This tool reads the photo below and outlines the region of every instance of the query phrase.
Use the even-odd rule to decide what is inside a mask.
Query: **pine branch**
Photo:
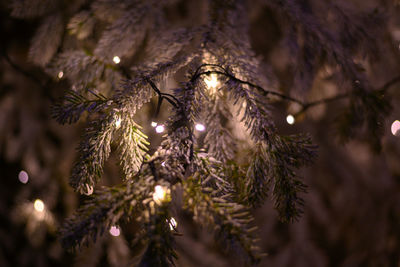
[[[211,179],[196,173],[194,177],[189,178],[183,182],[184,194],[184,208],[192,212],[194,221],[210,228],[215,232],[217,238],[223,242],[229,250],[238,252],[242,255],[247,255],[246,265],[253,264],[258,261],[261,254],[252,236],[253,229],[248,227],[248,223],[252,221],[252,219],[246,208],[238,204],[230,202],[226,195],[215,195],[215,189],[204,186],[205,182],[201,182],[202,178],[206,180]]]
[[[81,93],[69,90],[64,97],[65,104],[59,102],[54,105],[52,111],[52,115],[59,123],[63,124],[67,123],[69,124],[74,123],[79,120],[83,112],[95,113],[108,107],[108,105],[113,102],[101,94],[96,94],[95,92],[88,90],[93,95],[95,99],[90,99],[84,96]]]
[[[90,240],[94,241],[112,226],[117,224],[122,219],[127,219],[134,214],[142,214],[143,210],[146,210],[142,203],[144,199],[151,197],[151,192],[148,185],[152,185],[152,181],[147,178],[140,178],[134,183],[124,184],[120,186],[108,188],[104,188],[93,195],[83,206],[79,208],[75,215],[66,221],[60,231],[62,245],[67,248],[77,248],[83,245],[89,245]]]
[[[115,123],[116,117],[112,113],[90,123],[92,124],[87,129],[78,149],[80,156],[73,168],[70,181],[72,187],[82,193],[87,193],[93,190],[94,185],[99,179],[102,173],[104,163],[108,158],[111,152],[111,143],[115,130]]]

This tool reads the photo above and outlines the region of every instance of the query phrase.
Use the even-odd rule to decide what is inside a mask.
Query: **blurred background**
[[[126,266],[135,252],[129,248],[129,229],[121,229],[125,236],[118,230],[105,233],[94,245],[77,252],[70,252],[63,249],[58,241],[57,230],[64,220],[73,213],[83,198],[73,191],[68,182],[71,167],[77,155],[75,150],[85,125],[84,120],[72,125],[60,125],[51,118],[51,105],[69,89],[69,81],[48,76],[43,69],[32,64],[27,58],[31,39],[41,19],[17,19],[11,17],[8,2],[3,0],[0,4],[1,57],[0,67],[0,266]],[[392,85],[388,91],[393,108],[384,125],[385,133],[382,139],[382,151],[378,153],[371,152],[370,145],[359,137],[344,144],[336,137],[335,118],[347,103],[346,100],[315,106],[299,117],[290,125],[287,120],[288,114],[295,113],[298,107],[278,100],[272,103],[274,120],[280,132],[285,134],[308,132],[319,147],[317,161],[300,172],[308,188],[308,193],[303,195],[305,202],[304,213],[297,223],[287,224],[279,222],[270,200],[264,206],[254,211],[261,245],[268,256],[263,259],[259,266],[344,266],[400,266],[400,137],[391,132],[392,123],[400,119],[400,83]],[[304,99],[315,100],[340,94],[340,85],[332,81],[336,70],[325,66],[317,72],[310,91],[305,95],[298,91],[290,91],[293,84],[292,56],[285,47],[285,29],[287,21],[268,7],[257,8],[256,3],[254,8],[250,8],[250,35],[253,49],[266,65],[265,71],[273,74],[282,91]],[[379,89],[387,82],[400,74],[400,6],[393,1],[351,1],[359,12],[375,7],[384,13],[388,22],[379,35],[379,53],[373,61],[368,62],[365,72],[373,88]],[[189,223],[178,225],[184,236],[176,238],[179,256],[178,266],[236,266],[229,255],[224,254],[222,249],[215,244],[212,237]],[[166,11],[175,23],[187,24],[198,11],[199,4],[194,1],[176,1],[175,7]],[[105,169],[103,184],[114,184],[120,180],[112,157]],[[158,138],[149,124],[144,130],[153,140]],[[144,117],[152,113],[155,103],[151,103],[143,111]]]

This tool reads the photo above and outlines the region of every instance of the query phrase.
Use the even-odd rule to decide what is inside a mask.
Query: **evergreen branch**
[[[120,120],[120,125],[118,131],[120,136],[118,146],[120,152],[119,156],[120,160],[120,164],[122,165],[126,180],[131,180],[139,171],[145,158],[148,156],[147,152],[148,150],[147,145],[151,144],[147,140],[147,136],[140,131],[140,126],[133,121],[133,116],[128,113],[122,113],[118,120]]]
[[[299,112],[295,114],[297,116],[303,113],[312,107],[322,104],[326,104],[332,102],[352,96],[352,93],[345,93],[336,95],[336,96],[324,98],[315,101],[309,102],[303,102],[303,101],[287,95],[274,91],[267,90],[260,86],[255,84],[248,81],[243,80],[236,77],[225,69],[220,66],[216,64],[202,64],[196,72],[192,79],[195,80],[199,78],[204,75],[218,74],[227,77],[232,80],[240,83],[254,88],[261,92],[264,96],[273,95],[278,97],[284,100],[292,102],[299,104],[302,108]],[[400,82],[400,76],[396,76],[387,82],[379,89],[375,90],[381,93],[385,93],[389,88],[396,84]],[[202,67],[208,67],[206,66],[216,67],[220,67],[223,71],[214,70],[210,70],[199,72]]]
[[[174,231],[170,229],[169,222],[171,218],[167,206],[156,207],[152,201],[148,204],[150,204],[148,220],[144,224],[143,236],[141,241],[147,241],[147,246],[138,266],[143,267],[148,267],[152,266],[159,267],[175,266],[174,261],[178,256],[174,248],[175,244],[174,239]]]
[[[115,129],[115,117],[113,113],[111,115],[105,116],[97,120],[93,121],[87,129],[78,149],[80,156],[73,168],[70,182],[71,186],[82,193],[87,193],[92,190],[95,184],[100,177],[102,173],[104,163],[108,158],[111,152],[111,143]]]
[[[67,103],[56,103],[52,108],[52,117],[56,119],[59,123],[63,124],[67,123],[69,124],[74,123],[78,121],[83,112],[86,111],[90,113],[94,113],[99,111],[105,108],[110,104],[109,100],[104,96],[100,94],[97,94],[89,90],[88,90],[96,99],[89,99],[82,94],[69,89],[64,97],[64,101]]]
[[[215,189],[206,186],[200,179],[206,178],[198,173],[183,182],[184,196],[184,208],[192,213],[194,221],[202,225],[208,226],[216,233],[217,240],[221,240],[228,249],[247,255],[246,265],[255,264],[262,255],[259,250],[252,235],[253,228],[249,228],[248,223],[252,221],[251,217],[244,206],[231,202],[223,195],[214,195]]]
[[[142,201],[150,196],[149,187],[146,179],[142,178],[133,183],[125,184],[120,186],[108,188],[104,188],[94,195],[82,206],[78,210],[73,216],[66,221],[60,231],[62,245],[67,248],[76,248],[82,245],[89,245],[90,240],[94,241],[112,226],[117,224],[121,218],[128,218],[135,213],[141,214],[144,208]]]

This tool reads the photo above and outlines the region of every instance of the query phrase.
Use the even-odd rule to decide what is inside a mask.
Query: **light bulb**
[[[164,132],[165,128],[163,125],[158,125],[155,129],[155,130],[157,133],[161,133]]]
[[[61,79],[62,78],[64,74],[63,71],[60,71],[58,74],[58,78]]]
[[[21,183],[26,184],[28,182],[29,178],[29,176],[27,172],[23,170],[19,172],[18,177],[18,178]]]
[[[159,185],[158,185],[154,187],[153,200],[154,200],[156,204],[160,205],[167,199],[167,195],[169,191],[169,189],[167,187]]]
[[[113,60],[115,64],[119,64],[120,62],[120,58],[118,56],[114,56],[113,59]]]
[[[111,226],[109,231],[111,235],[116,237],[120,235],[120,228],[117,226]]]
[[[176,229],[177,225],[177,220],[176,222],[175,218],[171,217],[171,219],[169,221],[169,226],[171,231],[174,231],[172,230]]]
[[[39,212],[43,212],[45,207],[43,201],[39,199],[36,199],[34,203],[34,209]]]
[[[163,167],[165,167],[165,162],[162,162],[161,165]]]
[[[152,121],[151,124],[152,127],[156,127],[157,126],[157,122]]]
[[[204,81],[209,89],[216,89],[219,84],[219,82],[216,74],[211,74],[210,76],[204,79]]]
[[[198,123],[193,127],[198,131],[200,132],[204,132],[204,131],[206,128],[206,126],[202,125],[204,124]]]
[[[397,120],[393,122],[391,126],[391,131],[394,136],[400,137],[400,121],[398,120]]]
[[[121,118],[119,117],[118,116],[115,122],[116,129],[119,129],[121,125]]]
[[[83,194],[90,196],[88,195],[92,195],[94,190],[93,186],[88,185],[90,184],[85,184],[87,189],[87,190],[88,191]]]
[[[295,119],[293,115],[289,114],[286,118],[287,123],[291,125],[295,123]]]

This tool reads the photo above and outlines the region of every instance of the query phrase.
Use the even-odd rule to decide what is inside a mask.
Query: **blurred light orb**
[[[162,161],[161,166],[165,167],[165,162],[163,162]]]
[[[90,184],[85,184],[86,186],[87,192],[83,193],[87,195],[88,195],[88,196],[93,194],[94,190],[93,186],[88,185]]]
[[[155,130],[157,133],[161,133],[164,132],[165,128],[163,125],[158,125],[155,129]]]
[[[39,199],[36,199],[34,203],[34,209],[39,212],[43,212],[45,207],[43,201]]]
[[[111,235],[116,237],[120,235],[120,228],[117,226],[111,226],[110,230],[109,231]]]
[[[153,128],[157,126],[157,122],[152,121],[151,124],[151,125]]]
[[[119,129],[121,125],[121,118],[118,117],[115,122],[116,129]]]
[[[120,62],[120,58],[118,56],[114,56],[113,58],[113,62],[116,64],[119,64]]]
[[[399,137],[400,137],[400,121],[398,120],[397,120],[393,122],[391,126],[391,131],[394,136]]]
[[[23,170],[21,170],[18,175],[18,178],[21,183],[26,184],[28,181],[29,180],[29,176],[27,172]]]
[[[293,115],[289,114],[286,118],[287,123],[291,125],[293,125],[295,123],[295,119]]]
[[[174,231],[172,230],[176,229],[177,225],[177,220],[176,222],[175,218],[171,217],[171,219],[169,221],[169,226],[171,231]]]
[[[205,131],[205,126],[203,124],[197,123],[195,126],[195,128],[196,130],[201,132],[204,131]]]
[[[166,200],[168,188],[164,186],[158,185],[154,187],[153,199],[155,202],[155,203],[159,205]]]
[[[62,78],[64,74],[63,71],[60,71],[58,74],[58,78],[61,79]]]
[[[211,74],[209,77],[204,79],[204,81],[209,89],[216,89],[218,87],[219,83],[218,79],[216,74]]]

